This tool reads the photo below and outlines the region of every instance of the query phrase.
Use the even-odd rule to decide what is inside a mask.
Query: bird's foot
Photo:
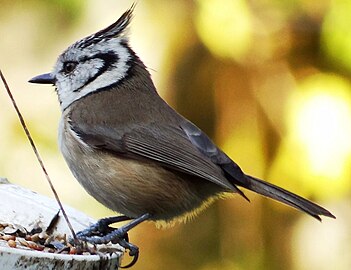
[[[146,220],[150,218],[150,214],[145,214],[116,229],[109,226],[110,224],[128,220],[132,219],[125,216],[112,217],[101,219],[96,223],[92,225],[88,228],[84,230],[77,233],[76,235],[79,240],[87,242],[94,244],[105,244],[111,242],[115,244],[118,244],[129,251],[129,255],[133,258],[131,262],[127,265],[120,268],[128,268],[132,266],[137,262],[139,255],[139,248],[135,245],[129,242],[128,231],[133,228],[137,225]]]
[[[124,229],[124,226],[121,227],[108,232],[107,234],[103,235],[101,235],[101,233],[98,235],[91,234],[91,232],[88,232],[88,229],[78,233],[77,234],[78,239],[82,241],[88,242],[92,244],[106,244],[110,242],[114,244],[118,244],[127,250],[129,250],[129,251],[128,255],[132,257],[132,261],[125,266],[121,266],[121,268],[128,268],[132,266],[137,262],[139,255],[139,248],[135,245],[129,242],[128,232]],[[111,229],[110,227],[107,228]]]

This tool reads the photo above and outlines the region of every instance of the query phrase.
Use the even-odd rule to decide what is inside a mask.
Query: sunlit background
[[[197,269],[201,270],[220,269],[292,269],[296,270],[319,269],[351,270],[351,15],[351,2],[339,0],[321,1],[299,0],[284,1],[206,0],[180,0],[176,1],[145,0],[137,2],[130,34],[132,46],[150,70],[160,94],[174,107],[204,130],[248,173],[265,179],[315,201],[329,209],[337,216],[337,220],[325,219],[320,223],[306,215],[248,192],[251,204],[239,197],[217,202],[192,222],[161,231],[150,223],[141,225],[130,233],[131,241],[141,248],[141,257],[134,269]],[[56,139],[60,110],[53,87],[27,84],[27,80],[36,75],[50,71],[59,53],[73,42],[114,22],[134,2],[127,0],[52,0],[0,0],[0,67],[6,76],[61,198],[66,203],[96,218],[109,216],[114,214],[88,196],[72,176],[58,150]],[[47,195],[52,195],[3,87],[0,85],[0,176],[7,177],[10,181]]]

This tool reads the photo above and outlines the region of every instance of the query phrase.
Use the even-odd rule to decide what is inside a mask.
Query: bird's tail
[[[310,201],[279,187],[259,179],[248,175],[246,175],[247,181],[244,183],[235,183],[243,187],[253,191],[262,195],[273,199],[283,203],[289,205],[306,213],[321,221],[320,215],[329,217],[334,218],[336,217],[327,210],[316,204]]]

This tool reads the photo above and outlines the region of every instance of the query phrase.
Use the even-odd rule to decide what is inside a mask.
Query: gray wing
[[[202,178],[212,182],[226,189],[243,194],[238,188],[227,180],[221,168],[205,155],[191,142],[186,134],[181,127],[177,127],[165,125],[160,125],[156,123],[151,123],[146,126],[131,128],[121,134],[119,130],[110,129],[105,126],[95,126],[92,128],[83,124],[78,124],[71,120],[69,123],[72,129],[84,142],[92,147],[112,152],[118,155],[123,155],[135,158],[141,157],[159,162],[163,166]]]
[[[189,139],[199,150],[201,152],[208,157],[223,170],[232,184],[240,186],[265,196],[276,200],[305,212],[310,215],[319,220],[321,220],[320,215],[322,215],[335,218],[329,211],[312,202],[284,189],[259,179],[248,175],[244,174],[238,165],[233,161],[224,153],[198,128],[190,122],[184,122],[181,127],[187,135]]]
[[[184,119],[179,126],[174,126],[155,123],[151,123],[145,126],[129,127],[122,134],[120,129],[114,129],[99,125],[90,126],[85,124],[80,124],[70,121],[71,128],[84,142],[92,147],[112,152],[117,155],[125,155],[134,158],[140,157],[153,160],[166,167],[196,176],[238,193],[247,199],[247,197],[238,189],[236,185],[243,187],[260,194],[284,203],[309,214],[319,220],[321,215],[330,217],[334,217],[330,212],[314,203],[284,189],[243,173],[239,166],[224,153],[198,128],[190,122]]]
[[[233,161],[222,151],[213,143],[211,139],[196,126],[188,121],[186,121],[181,124],[181,127],[188,138],[195,147],[206,156],[211,159],[212,162],[220,166],[224,172],[236,181],[240,184],[243,186],[248,183],[248,179],[239,166]]]

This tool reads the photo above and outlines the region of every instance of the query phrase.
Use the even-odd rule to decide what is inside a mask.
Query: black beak
[[[39,75],[29,80],[30,83],[45,84],[52,84],[54,85],[56,80],[55,79],[50,72],[45,74]]]

